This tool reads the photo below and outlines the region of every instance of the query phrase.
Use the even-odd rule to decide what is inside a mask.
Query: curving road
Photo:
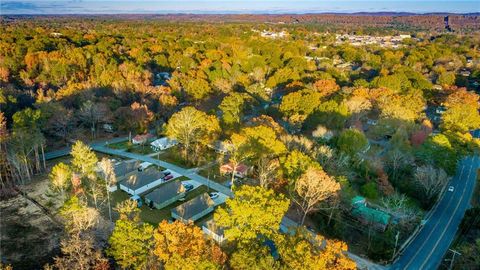
[[[390,268],[394,270],[431,270],[438,268],[442,259],[453,241],[459,225],[464,215],[465,211],[469,208],[477,177],[477,172],[480,167],[480,158],[478,155],[464,158],[460,161],[455,175],[448,185],[455,187],[453,192],[446,191],[435,206],[430,217],[426,222],[417,235]],[[472,132],[475,138],[480,138],[480,130]]]

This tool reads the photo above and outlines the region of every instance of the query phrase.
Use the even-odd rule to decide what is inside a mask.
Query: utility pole
[[[395,258],[397,246],[399,238],[399,233],[401,232],[397,231],[397,234],[395,236],[395,245],[394,250],[392,256],[392,260],[391,258],[392,262],[394,258]]]
[[[449,249],[449,252],[450,250],[453,254],[450,264],[448,269],[450,270],[452,269],[455,257],[455,255],[459,255],[459,256],[462,254],[452,249]]]

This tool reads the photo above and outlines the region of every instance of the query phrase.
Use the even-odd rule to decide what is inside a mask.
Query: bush
[[[374,200],[378,198],[378,193],[377,184],[374,182],[368,182],[361,187],[361,192],[366,198]]]

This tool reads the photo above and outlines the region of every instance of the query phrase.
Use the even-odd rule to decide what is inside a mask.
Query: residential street
[[[447,186],[454,186],[454,192],[446,191],[438,203],[432,214],[418,234],[390,268],[394,270],[429,270],[438,268],[444,255],[447,251],[455,237],[457,230],[466,210],[469,207],[477,177],[477,171],[480,167],[480,158],[478,155],[464,158],[459,164],[456,174]],[[476,138],[480,137],[480,130],[476,130],[473,134]]]

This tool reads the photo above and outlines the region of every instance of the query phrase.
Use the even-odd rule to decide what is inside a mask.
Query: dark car
[[[193,189],[195,187],[191,184],[183,184],[184,188],[185,188],[185,192],[187,192]]]
[[[171,175],[171,172],[169,171],[165,171],[163,172],[165,176]]]

